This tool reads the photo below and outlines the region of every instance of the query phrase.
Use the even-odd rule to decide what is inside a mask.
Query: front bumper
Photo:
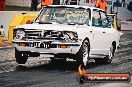
[[[81,44],[79,42],[73,43],[59,42],[52,41],[50,40],[36,41],[29,41],[17,40],[13,40],[14,45],[18,51],[22,51],[35,52],[45,54],[64,54],[62,53],[66,54],[65,53],[71,54],[75,54],[79,51]],[[51,45],[51,46],[47,48],[43,47],[39,47],[39,48],[35,45],[32,44],[37,43],[39,44],[45,42],[47,42],[45,43],[50,42],[52,43],[50,43]],[[64,45],[68,47],[65,48],[60,48],[60,45]],[[25,46],[20,46],[20,43],[23,43],[27,45]]]

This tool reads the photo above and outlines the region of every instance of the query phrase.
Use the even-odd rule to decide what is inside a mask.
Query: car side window
[[[100,14],[98,10],[93,10],[92,25],[92,26],[99,27],[101,27],[101,19]]]
[[[110,27],[109,24],[108,19],[105,13],[101,11],[100,13],[101,15],[102,26],[103,28],[107,28]]]

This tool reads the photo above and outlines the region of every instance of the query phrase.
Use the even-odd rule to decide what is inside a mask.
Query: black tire
[[[15,54],[16,62],[19,64],[25,64],[28,58],[28,54],[25,53],[27,52],[22,52],[18,51],[15,47]]]
[[[95,63],[98,64],[110,64],[112,61],[112,59],[108,59],[106,56],[104,59],[95,59]]]
[[[66,63],[66,58],[61,59],[60,57],[60,59],[54,58],[49,58],[52,60],[49,62],[54,63]]]
[[[89,44],[89,41],[85,39],[82,44],[81,48],[80,49],[76,56],[77,56],[77,60],[76,59],[78,65],[82,64],[84,67],[87,66],[87,63],[89,59],[90,44]],[[84,58],[86,58],[84,59]],[[86,60],[85,59],[86,59]],[[84,61],[85,60],[85,61]]]
[[[109,53],[110,54],[105,57],[106,58],[101,59],[97,58],[99,59],[95,59],[95,63],[100,64],[110,64],[111,63],[114,56],[114,51],[115,53],[114,48],[114,47],[115,46],[111,45]]]

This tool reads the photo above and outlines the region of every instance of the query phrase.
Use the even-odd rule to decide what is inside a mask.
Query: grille
[[[60,31],[48,30],[32,29],[26,29],[25,32],[25,37],[28,39],[56,39],[54,40],[60,39],[58,40],[62,39],[63,35],[64,34]]]
[[[43,30],[33,29],[26,29],[25,32],[25,37],[29,39],[35,39],[36,37],[36,39],[41,37],[42,31]]]

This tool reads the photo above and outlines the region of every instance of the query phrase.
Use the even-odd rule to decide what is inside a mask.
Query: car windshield
[[[90,10],[88,9],[80,8],[66,7],[44,7],[41,12],[39,16],[36,18],[35,22],[40,23],[52,23],[54,22],[64,24],[84,24],[89,23],[89,18]]]

